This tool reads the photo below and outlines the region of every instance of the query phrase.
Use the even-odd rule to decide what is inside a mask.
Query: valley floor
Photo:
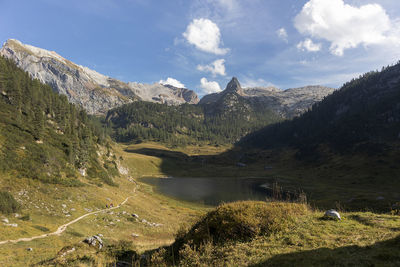
[[[141,253],[174,243],[176,233],[198,221],[211,207],[178,201],[155,193],[149,185],[139,183],[136,191],[135,178],[149,176],[155,177],[176,176],[223,176],[227,177],[246,176],[264,177],[270,175],[277,177],[279,182],[285,187],[290,183],[308,190],[317,192],[330,183],[321,183],[312,188],[301,182],[300,171],[294,178],[290,178],[294,172],[283,171],[284,160],[280,162],[273,160],[253,163],[241,168],[234,165],[238,160],[234,154],[224,154],[228,147],[188,147],[184,149],[169,149],[161,145],[148,143],[133,145],[116,145],[115,150],[123,165],[128,169],[130,173],[116,179],[117,187],[105,185],[99,186],[86,179],[84,187],[67,187],[59,185],[51,185],[32,180],[7,176],[1,177],[2,190],[9,190],[22,205],[22,210],[18,216],[4,216],[0,231],[0,241],[36,236],[52,233],[60,226],[90,212],[100,211],[86,217],[71,225],[61,234],[25,242],[0,244],[0,266],[26,266],[42,262],[45,265],[56,262],[74,266],[79,264],[88,265],[94,262],[101,265],[114,260],[110,253],[102,253],[82,245],[81,241],[90,236],[101,233],[104,237],[105,244],[117,246],[122,240],[129,242],[130,250]],[[204,266],[210,263],[242,266],[249,265],[291,265],[299,262],[303,265],[315,265],[332,262],[341,265],[357,264],[358,258],[363,266],[376,261],[384,264],[387,258],[394,267],[400,260],[394,250],[399,249],[400,217],[395,215],[376,214],[371,212],[343,212],[343,220],[338,222],[321,220],[322,212],[317,209],[300,218],[293,229],[265,237],[260,237],[250,242],[233,242],[220,246],[212,247],[214,252],[210,254],[205,250],[193,251],[193,256]],[[327,199],[335,199],[339,194],[334,193],[346,182],[338,182],[334,190],[328,190]],[[111,204],[117,205],[132,195],[124,205],[113,210],[101,211]],[[67,256],[59,251],[75,247],[76,251]],[[263,169],[266,164],[273,166],[271,170]],[[353,260],[343,260],[351,256]],[[132,214],[138,215],[137,219]]]

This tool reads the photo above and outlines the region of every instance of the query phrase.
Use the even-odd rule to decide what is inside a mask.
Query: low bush
[[[0,212],[4,214],[16,213],[16,212],[20,210],[20,206],[19,204],[9,192],[5,191],[0,191]]]
[[[304,204],[281,202],[241,201],[232,203],[220,205],[214,210],[210,212],[190,229],[186,234],[177,237],[177,242],[182,244],[190,242],[197,246],[201,245],[208,241],[215,243],[230,241],[246,241],[261,235],[265,235],[284,230],[293,223],[298,216],[306,214],[308,207]]]

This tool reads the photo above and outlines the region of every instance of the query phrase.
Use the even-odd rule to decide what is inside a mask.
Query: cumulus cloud
[[[319,43],[315,43],[310,39],[308,38],[303,41],[297,44],[297,48],[304,51],[305,50],[311,52],[315,52],[320,51],[322,45]]]
[[[169,77],[168,76],[167,80],[160,80],[159,83],[163,85],[169,85],[179,88],[185,88],[185,85],[183,84],[179,81],[173,78]]]
[[[209,81],[205,78],[203,76],[200,81],[201,85],[200,86],[205,94],[216,93],[221,91],[221,89],[218,83],[214,81]]]
[[[308,35],[315,38],[327,40],[331,44],[330,49],[331,53],[338,56],[342,56],[345,49],[354,48],[360,45],[367,46],[377,44],[384,44],[388,42],[399,42],[400,38],[396,23],[390,19],[385,10],[378,4],[368,4],[357,7],[345,4],[343,0],[309,0],[303,7],[301,11],[294,19],[294,25],[301,34]]]
[[[183,33],[183,37],[191,44],[195,46],[199,50],[218,55],[226,54],[230,50],[227,48],[220,48],[221,42],[221,35],[220,30],[215,23],[208,19],[201,18],[199,19],[194,19],[187,27],[186,31]]]
[[[288,35],[286,30],[284,29],[286,28],[281,28],[277,30],[276,33],[280,39],[285,40],[283,41],[288,42]]]
[[[211,72],[214,77],[217,75],[225,76],[226,75],[225,68],[225,64],[224,66],[225,60],[223,59],[220,59],[216,60],[210,64],[206,65],[199,65],[197,66],[197,70],[207,72]]]

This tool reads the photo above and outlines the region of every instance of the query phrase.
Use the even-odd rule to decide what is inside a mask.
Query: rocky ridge
[[[3,46],[0,51],[0,55],[12,60],[22,69],[27,72],[33,77],[39,79],[41,82],[49,84],[55,91],[66,96],[70,102],[82,106],[89,114],[105,114],[109,109],[138,100],[175,105],[186,103],[196,104],[199,100],[195,92],[185,88],[178,88],[168,85],[163,85],[158,83],[150,84],[144,84],[131,82],[127,83],[108,77],[86,67],[78,65],[66,59],[54,52],[24,44],[17,40],[9,39]]]
[[[237,78],[233,77],[223,92],[206,95],[202,98],[198,104],[203,105],[228,104],[233,106],[238,99],[240,99],[247,103],[248,106],[260,105],[267,106],[273,111],[284,118],[292,118],[300,115],[309,109],[314,103],[318,102],[335,91],[336,89],[322,86],[308,86],[283,90],[273,87],[262,87],[242,88]]]

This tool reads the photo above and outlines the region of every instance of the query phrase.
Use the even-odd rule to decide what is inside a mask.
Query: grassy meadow
[[[352,186],[347,175],[334,180],[328,179],[338,173],[344,161],[338,157],[330,169],[326,164],[312,170],[293,160],[293,151],[282,152],[270,151],[263,154],[241,154],[230,147],[191,146],[172,149],[157,143],[114,144],[115,157],[129,172],[114,179],[116,186],[96,183],[80,177],[83,186],[73,187],[43,183],[36,180],[3,175],[1,179],[1,191],[10,191],[20,205],[19,214],[3,214],[2,219],[7,218],[10,224],[17,223],[17,227],[2,225],[0,229],[0,241],[34,236],[53,232],[61,225],[91,211],[104,208],[112,202],[115,206],[133,194],[126,204],[115,210],[91,215],[71,225],[59,236],[52,236],[27,242],[0,244],[0,266],[27,266],[35,264],[45,266],[103,266],[118,261],[134,264],[197,266],[286,266],[301,265],[305,266],[336,265],[344,266],[377,264],[387,266],[399,265],[399,252],[400,219],[396,208],[391,208],[392,213],[377,213],[366,211],[358,211],[353,202],[345,202],[354,192],[356,205],[368,203],[381,195],[378,189],[374,192],[362,183]],[[305,190],[311,204],[249,202],[244,214],[240,208],[240,203],[229,204],[224,208],[214,208],[172,199],[154,192],[151,186],[136,181],[136,178],[178,176],[211,177],[273,177],[284,188]],[[99,250],[89,247],[81,241],[95,234],[102,234],[106,248]],[[321,220],[324,208],[336,205],[342,215],[342,221]],[[251,229],[251,234],[244,231],[246,238],[234,235],[222,241],[217,238],[218,233],[233,232]],[[395,197],[396,190],[384,184],[376,184],[387,195]],[[222,226],[208,233],[210,215],[214,224]],[[238,161],[246,161],[246,167],[236,167]],[[273,227],[265,227],[264,220],[270,220]],[[359,159],[355,164],[364,165],[366,159]],[[348,175],[364,175],[350,170]],[[263,205],[261,217],[257,205]],[[271,210],[268,206],[277,206],[281,208]],[[147,222],[161,224],[151,227]],[[357,202],[363,197],[369,201]],[[204,230],[195,232],[197,226]],[[140,218],[132,217],[133,212]],[[391,175],[389,167],[386,175]],[[288,217],[282,216],[284,210]],[[273,168],[264,169],[266,165]]]

